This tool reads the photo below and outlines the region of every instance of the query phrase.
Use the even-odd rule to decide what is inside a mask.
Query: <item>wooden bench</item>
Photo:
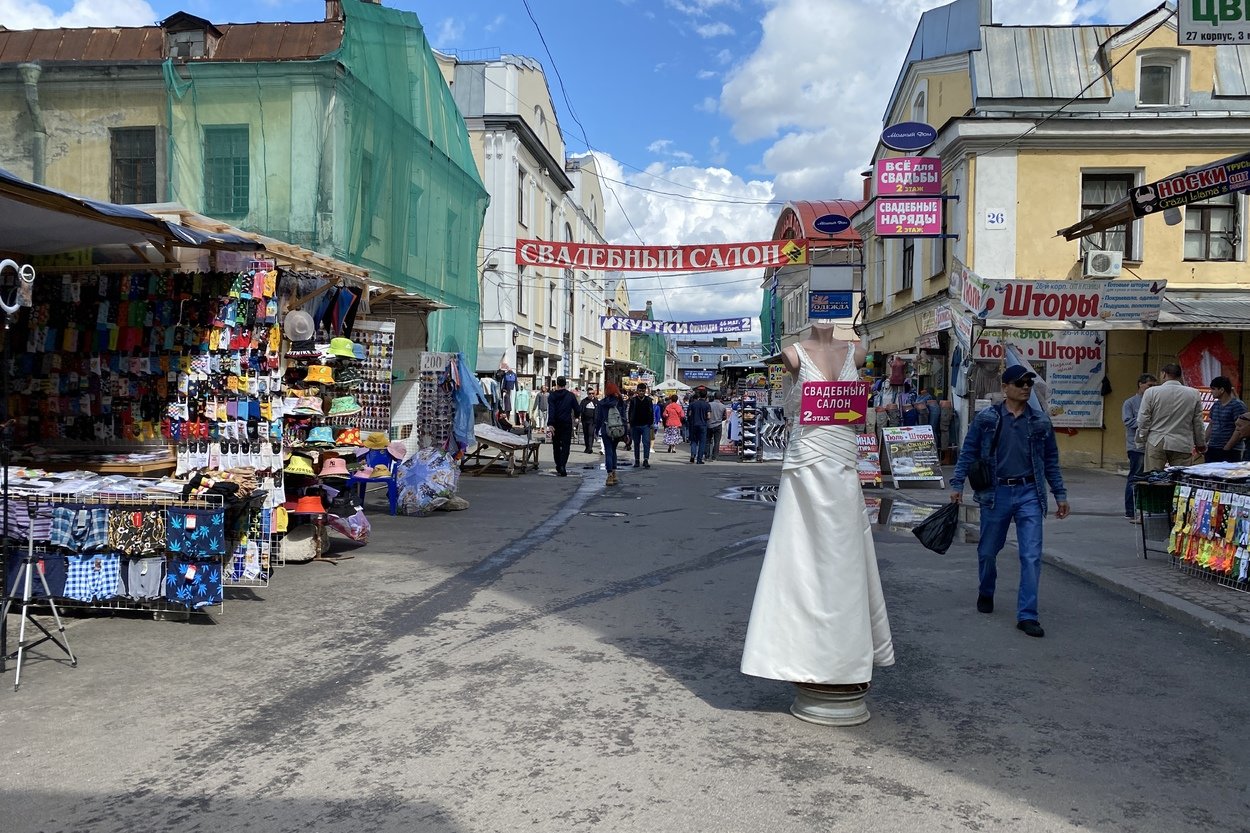
[[[475,430],[476,445],[465,455],[460,465],[462,471],[468,471],[477,476],[490,469],[498,462],[504,467],[495,471],[503,471],[510,477],[539,468],[538,455],[540,444],[520,435],[511,434],[489,425],[476,425]]]

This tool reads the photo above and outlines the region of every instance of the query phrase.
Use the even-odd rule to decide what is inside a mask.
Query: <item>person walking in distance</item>
[[[711,393],[710,410],[708,433],[708,458],[714,462],[718,456],[718,451],[721,441],[726,412],[725,406],[717,393]]]
[[[1048,417],[1028,403],[1036,375],[1021,365],[1008,367],[1001,376],[1004,403],[984,409],[974,417],[965,438],[951,482],[950,502],[961,503],[965,480],[972,473],[976,502],[980,504],[979,585],[976,607],[979,612],[992,614],[997,575],[996,558],[1005,543],[1009,526],[1014,520],[1021,570],[1017,604],[1017,628],[1032,637],[1044,637],[1038,614],[1038,593],[1042,552],[1042,528],[1047,506],[1047,483],[1057,502],[1056,518],[1067,518],[1070,509],[1060,467],[1054,429]]]
[[[616,384],[608,383],[605,387],[605,397],[599,402],[596,411],[594,431],[603,441],[605,461],[605,469],[607,473],[606,485],[611,486],[619,484],[616,472],[617,464],[617,444],[622,441],[628,431],[628,424],[625,403]]]
[[[628,411],[630,432],[632,438],[635,468],[641,464],[643,468],[650,468],[649,459],[651,451],[651,428],[654,408],[652,399],[647,393],[647,385],[639,383],[635,391],[635,395],[630,399]]]
[[[595,431],[596,413],[598,402],[597,390],[593,386],[588,389],[587,396],[581,400],[580,406],[584,444],[584,453],[589,454],[594,452],[593,444]]]
[[[704,465],[706,456],[710,407],[706,398],[707,394],[706,390],[698,390],[688,409],[687,420],[689,430],[691,454],[690,462]]]
[[[533,397],[532,408],[532,414],[534,423],[536,428],[544,428],[548,425],[547,418],[547,405],[550,392],[547,385],[542,385],[540,390],[536,391]]]
[[[1217,376],[1210,381],[1209,387],[1216,400],[1210,407],[1205,438],[1206,448],[1204,462],[1231,462],[1242,460],[1243,441],[1239,438],[1234,439],[1236,420],[1248,411],[1246,405],[1234,395],[1231,381],[1226,376]]]
[[[1134,494],[1134,487],[1143,472],[1144,446],[1137,440],[1138,416],[1143,393],[1158,382],[1156,377],[1150,374],[1142,374],[1139,378],[1136,394],[1128,398],[1122,406],[1122,421],[1125,427],[1126,450],[1129,461],[1129,469],[1125,493],[1125,514],[1128,519],[1136,521]]]
[[[576,398],[567,388],[567,379],[561,376],[556,378],[556,388],[548,395],[548,423],[552,429],[553,456],[558,476],[567,476],[567,463],[570,452],[574,422],[581,414],[581,408]]]
[[[668,446],[667,453],[674,453],[674,447],[682,442],[682,428],[685,417],[685,413],[676,394],[671,394],[668,403],[663,410],[664,442]]]
[[[1195,449],[1200,453],[1206,450],[1206,430],[1203,420],[1201,397],[1198,391],[1181,383],[1182,371],[1178,364],[1172,363],[1161,367],[1162,383],[1143,392],[1137,423],[1137,438],[1145,447],[1144,467],[1146,471],[1160,470],[1172,465],[1189,464],[1193,460]]]

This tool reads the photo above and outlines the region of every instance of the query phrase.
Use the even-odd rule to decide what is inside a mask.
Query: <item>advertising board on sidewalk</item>
[[[945,483],[932,426],[916,426],[888,427],[882,429],[883,440],[892,478],[897,488],[905,481]]]

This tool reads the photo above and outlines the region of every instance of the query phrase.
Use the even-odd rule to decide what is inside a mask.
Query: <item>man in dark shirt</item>
[[[996,558],[1005,543],[1009,527],[1014,521],[1021,568],[1017,608],[1017,628],[1032,637],[1044,637],[1037,613],[1042,550],[1042,525],[1047,505],[1046,484],[1056,497],[1058,518],[1065,518],[1070,511],[1059,463],[1054,430],[1048,417],[1029,403],[1036,374],[1017,364],[1002,373],[1004,403],[978,412],[967,432],[951,482],[951,502],[961,503],[964,483],[971,467],[982,460],[990,461],[988,487],[976,491],[975,498],[980,505],[979,580],[977,611],[992,614],[997,575]]]
[[[567,390],[567,379],[561,376],[556,378],[556,388],[548,396],[548,423],[552,429],[553,456],[558,476],[567,476],[567,463],[570,452],[574,421],[582,412],[575,396]]]
[[[641,383],[636,387],[634,396],[629,400],[628,409],[629,425],[634,455],[634,467],[640,466],[640,456],[642,468],[650,468],[649,459],[651,448],[651,428],[653,417],[654,405],[651,397],[647,395],[647,385]]]
[[[697,390],[695,397],[690,404],[687,415],[687,421],[690,431],[691,463],[704,464],[707,451],[708,427],[711,410],[708,402],[706,389]]]
[[[585,448],[584,453],[590,454],[594,452],[593,444],[594,440],[594,427],[598,402],[597,390],[593,386],[588,389],[588,395],[580,402],[580,409]]]

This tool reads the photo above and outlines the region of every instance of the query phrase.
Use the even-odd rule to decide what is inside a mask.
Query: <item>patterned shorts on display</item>
[[[224,525],[224,510],[218,509],[200,510],[176,508],[170,508],[168,512],[167,535],[167,545],[170,552],[186,556],[200,556],[221,555],[226,552],[226,539]]]
[[[77,552],[87,552],[106,548],[108,544],[108,509],[104,507],[58,506],[52,509],[52,523],[50,533],[50,542],[52,546],[59,547]]]
[[[223,598],[221,565],[216,562],[195,560],[183,558],[170,558],[168,566],[168,571],[165,580],[165,598],[169,604],[194,609],[220,604]]]
[[[102,553],[98,554],[76,555],[67,556],[67,570],[63,597],[85,602],[105,600],[114,598],[119,594],[120,584],[120,556],[116,553]]]
[[[108,526],[108,539],[109,547],[130,555],[138,555],[165,551],[166,542],[164,510],[144,510],[114,509],[109,511]]]

